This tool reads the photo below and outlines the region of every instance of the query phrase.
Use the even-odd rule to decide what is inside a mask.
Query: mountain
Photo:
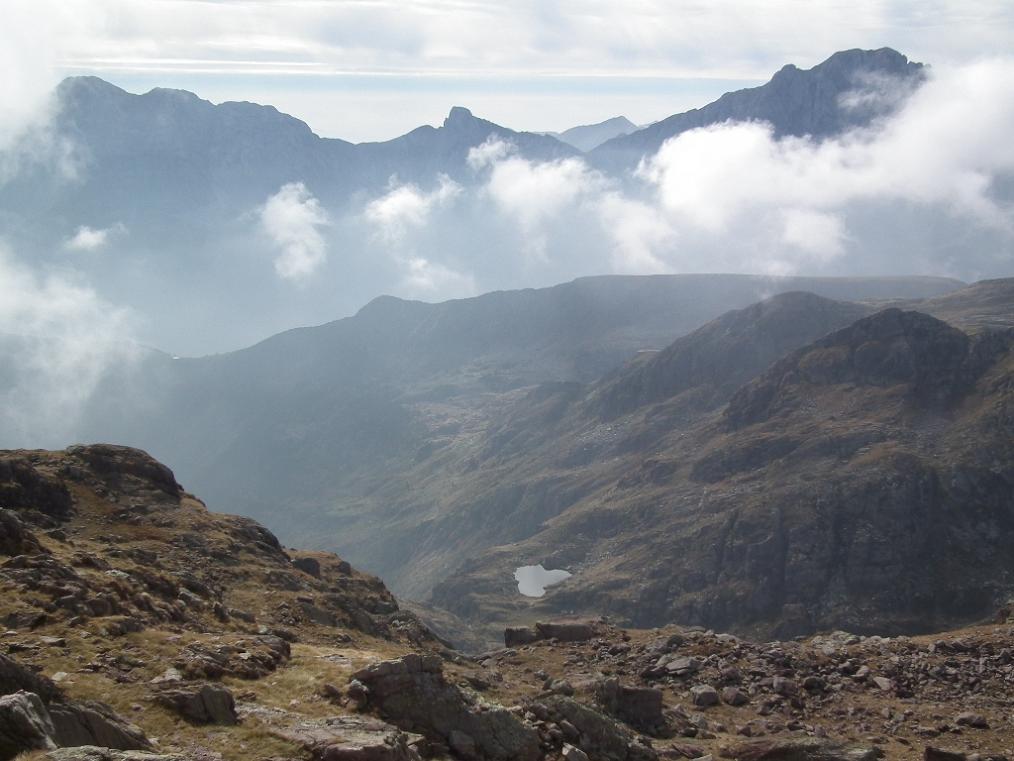
[[[42,761],[296,761],[451,761],[551,761],[580,759],[642,761],[725,752],[728,757],[844,761],[878,757],[885,747],[891,758],[945,757],[927,743],[927,726],[947,728],[946,748],[963,742],[990,753],[1007,745],[1010,610],[999,611],[994,625],[906,639],[864,638],[843,632],[788,642],[758,642],[685,626],[630,631],[601,618],[518,621],[501,633],[507,646],[470,657],[447,646],[395,601],[383,585],[334,555],[285,549],[267,529],[247,519],[215,513],[179,486],[171,470],[137,449],[94,444],[57,451],[0,451],[0,619],[4,624],[4,653],[0,654],[0,759],[30,758]],[[840,716],[888,715],[890,730],[873,745]],[[773,721],[804,710],[810,731]]]
[[[493,136],[512,141],[520,155],[539,161],[577,155],[578,151],[548,136],[517,132],[473,116],[466,108],[454,107],[441,127],[423,126],[390,141],[355,145],[345,141],[317,137],[305,123],[268,106],[244,102],[211,103],[187,91],[158,88],[136,96],[96,77],[70,77],[56,88],[57,115],[52,126],[55,138],[68,142],[84,165],[76,183],[48,175],[45,171],[25,172],[0,187],[0,198],[9,213],[19,212],[29,224],[43,216],[102,227],[120,222],[139,235],[174,229],[183,221],[191,233],[257,206],[287,182],[303,182],[329,209],[345,203],[353,193],[373,193],[385,187],[393,174],[403,181],[432,184],[440,173],[468,183],[475,177],[466,161],[469,149]]]
[[[925,75],[923,65],[911,62],[903,55],[889,48],[875,50],[851,50],[838,52],[807,71],[790,64],[782,68],[764,85],[728,93],[706,106],[668,117],[642,129],[609,140],[592,150],[589,157],[594,165],[613,171],[633,168],[643,157],[653,155],[666,140],[689,130],[732,121],[763,121],[771,124],[776,137],[809,135],[819,140],[864,125],[890,112],[902,99],[922,82]],[[849,100],[849,95],[865,93],[875,96]]]
[[[546,133],[584,152],[588,152],[605,142],[615,137],[628,134],[639,128],[622,115],[595,124],[579,126],[568,129],[561,133]]]
[[[552,489],[556,508],[541,515],[527,538],[518,537],[473,557],[433,591],[433,602],[473,621],[507,620],[554,611],[603,611],[643,627],[676,620],[768,637],[839,628],[857,632],[908,633],[934,630],[987,617],[1014,590],[1014,558],[1006,541],[1014,527],[1011,419],[1014,335],[1009,329],[967,332],[923,313],[889,308],[859,319],[785,355],[731,392],[721,386],[730,348],[751,331],[776,354],[805,336],[798,323],[814,320],[814,330],[853,318],[858,308],[791,295],[775,298],[760,311],[783,312],[793,319],[742,319],[750,310],[726,316],[654,357],[586,390],[556,390],[556,415],[547,423],[550,393],[541,401],[543,414],[515,414],[489,435],[485,468],[520,489]],[[517,565],[536,564],[573,573],[537,600],[527,600],[505,586]],[[943,298],[948,305],[980,301],[981,287]],[[747,351],[741,380],[766,362]],[[717,336],[712,357],[700,342]]]
[[[171,463],[184,482],[224,509],[257,518],[291,544],[338,551],[358,566],[383,576],[398,593],[422,598],[471,554],[510,539],[522,539],[584,489],[560,493],[552,484],[503,479],[478,456],[499,446],[489,432],[508,410],[531,410],[551,422],[556,395],[540,401],[540,383],[564,390],[594,382],[643,350],[658,349],[732,308],[743,308],[770,293],[805,290],[835,299],[858,300],[935,296],[961,287],[956,281],[927,278],[899,279],[767,278],[727,275],[591,277],[547,289],[500,292],[435,305],[380,297],[353,317],[316,327],[289,331],[242,351],[198,359],[178,359],[156,354],[111,376],[87,409],[78,440],[117,441],[144,448]],[[831,320],[805,315],[811,323],[791,335],[830,325]],[[746,327],[738,340],[721,346],[742,347],[754,340]]]

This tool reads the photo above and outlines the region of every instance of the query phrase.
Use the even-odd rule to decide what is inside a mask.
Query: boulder
[[[759,740],[742,744],[731,749],[730,756],[738,761],[876,761],[883,756],[883,751],[878,748],[848,747],[824,740],[814,739],[787,739],[785,740]]]
[[[7,656],[0,654],[0,696],[20,691],[35,693],[46,703],[62,697],[60,690],[51,680],[28,669]]]
[[[736,707],[744,705],[749,702],[749,696],[736,686],[727,686],[722,689],[720,695],[722,702],[728,705]]]
[[[565,743],[562,750],[561,755],[564,761],[589,761],[589,756],[582,750],[572,745]]]
[[[596,628],[592,623],[586,622],[536,622],[535,629],[539,639],[555,639],[565,642],[573,642],[586,641],[595,637],[597,633]]]
[[[466,735],[474,744],[476,759],[535,761],[540,757],[538,733],[514,714],[501,707],[485,705],[481,711],[465,693],[444,679],[440,657],[409,654],[399,659],[376,663],[355,673],[352,678],[367,688],[366,698],[383,716],[403,730],[420,732],[439,742],[450,745],[452,732],[460,746],[465,742],[461,736]]]
[[[407,735],[393,726],[373,717],[365,716],[334,716],[321,719],[309,719],[305,716],[288,714],[288,725],[274,728],[271,733],[304,747],[315,761],[421,761],[420,756],[414,745],[422,737]],[[272,712],[276,720],[279,712]]]
[[[21,555],[35,554],[44,551],[34,534],[28,529],[24,525],[17,515],[12,510],[0,509],[0,555],[16,556]]]
[[[238,721],[233,694],[222,685],[212,684],[170,684],[154,694],[155,702],[171,709],[190,722],[197,724],[235,725]]]
[[[665,727],[665,721],[662,713],[663,705],[663,693],[659,689],[647,687],[634,687],[622,685],[617,678],[608,678],[599,683],[596,692],[596,699],[605,711],[637,729],[650,734],[659,734]]]
[[[578,737],[571,743],[593,761],[657,761],[658,755],[654,750],[637,742],[636,737],[621,724],[597,710],[564,696],[550,696],[544,701],[545,708],[558,725],[565,721],[576,729]]]
[[[311,557],[297,557],[292,560],[292,565],[297,569],[315,578],[320,578],[321,572],[320,562],[316,559]]]
[[[55,738],[58,745],[63,747],[84,746],[97,746],[122,750],[140,750],[149,748],[150,744],[141,729],[123,719],[110,707],[102,703],[90,701],[81,702],[51,703],[48,708],[55,730]]]
[[[506,647],[513,647],[521,645],[531,644],[539,639],[538,634],[530,627],[506,627],[504,634],[504,642]]]
[[[720,701],[720,696],[716,689],[709,685],[696,685],[691,690],[691,697],[694,705],[700,707],[708,707],[717,705]]]
[[[0,761],[6,761],[26,751],[52,749],[56,747],[55,732],[50,716],[40,697],[33,693],[22,691],[0,697]]]

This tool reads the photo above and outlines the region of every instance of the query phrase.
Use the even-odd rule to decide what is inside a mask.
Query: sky
[[[585,1],[391,0],[2,0],[8,21],[0,31],[0,65],[23,74],[0,86],[22,90],[22,109],[65,75],[94,73],[134,93],[160,86],[187,89],[213,101],[244,100],[271,104],[306,121],[319,134],[358,142],[393,138],[421,124],[439,124],[452,105],[464,105],[485,118],[522,130],[560,130],[622,114],[641,125],[705,103],[730,90],[759,84],[787,62],[807,69],[840,48],[892,46],[915,60],[952,65],[1014,50],[1014,4],[1004,0],[769,0]]]

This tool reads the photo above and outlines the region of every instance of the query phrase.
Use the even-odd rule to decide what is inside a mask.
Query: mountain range
[[[502,293],[433,305],[382,297],[345,321],[281,334],[247,350],[203,359],[173,359],[157,354],[109,379],[88,410],[82,438],[138,445],[173,463],[184,482],[207,495],[218,507],[261,519],[289,543],[338,552],[389,582],[398,594],[443,605],[461,618],[499,622],[498,607],[509,600],[513,615],[526,609],[502,563],[545,563],[580,572],[538,602],[542,608],[620,610],[617,600],[565,592],[594,584],[598,541],[616,541],[623,525],[639,537],[655,492],[687,501],[679,516],[731,479],[730,492],[742,494],[744,472],[756,479],[757,466],[699,466],[687,477],[676,463],[691,463],[716,440],[716,416],[775,361],[884,307],[940,311],[965,329],[1010,325],[1009,281],[972,286],[941,279],[764,279],[739,276],[592,277],[550,289]],[[798,447],[805,437],[761,435],[752,430],[720,434],[733,440],[705,463],[762,456],[768,440],[775,453]],[[732,606],[743,618],[715,619],[727,627],[762,625],[770,610]],[[860,448],[882,441],[868,432],[881,423],[858,420],[855,434],[840,434]],[[639,624],[692,615],[685,610],[641,608]],[[554,528],[574,520],[568,535],[584,537],[580,552],[555,538]],[[841,464],[822,450],[813,455],[832,470]],[[657,534],[670,540],[693,535],[662,527]],[[634,564],[636,551],[617,554]],[[893,411],[891,399],[877,415]]]
[[[614,245],[583,218],[574,219],[538,256],[539,236],[525,220],[542,218],[527,206],[543,197],[542,183],[563,172],[564,198],[575,181],[620,188],[634,200],[653,203],[630,171],[665,140],[687,129],[736,120],[769,120],[779,135],[832,135],[885,114],[922,79],[922,68],[895,51],[845,51],[806,71],[787,66],[764,86],[729,94],[709,105],[600,142],[633,126],[621,117],[554,136],[511,130],[455,106],[440,126],[421,126],[391,141],[357,144],[317,136],[307,124],[270,106],[241,102],[212,103],[186,91],[161,88],[135,95],[96,77],[70,77],[55,90],[55,117],[38,139],[57,154],[42,162],[33,149],[13,165],[21,170],[0,184],[0,221],[8,248],[36,266],[76,272],[108,303],[132,310],[138,341],[189,356],[232,349],[298,324],[316,324],[356,310],[380,292],[439,299],[499,289],[549,285],[584,275],[631,271],[617,263]],[[490,172],[468,161],[469,152],[491,139],[511,145],[512,156],[530,163],[532,187],[524,194],[506,196],[521,218],[490,205]],[[318,253],[313,273],[293,283],[280,277],[272,265],[282,250],[302,250],[306,242]],[[297,229],[268,230],[263,217],[266,203],[289,184],[300,188],[279,211],[303,222]],[[380,228],[369,206],[395,191],[390,212],[409,216]],[[455,182],[445,204],[432,195],[449,182]],[[855,93],[876,94],[861,107],[848,104]],[[501,183],[520,180],[508,171],[497,181]],[[567,158],[584,163],[560,166]]]

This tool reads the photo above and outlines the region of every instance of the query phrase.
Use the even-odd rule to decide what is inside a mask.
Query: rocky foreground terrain
[[[97,444],[59,452],[17,451],[0,453],[0,668],[0,758],[47,758],[56,761],[171,761],[189,759],[301,759],[308,761],[410,761],[421,758],[641,761],[663,758],[804,759],[978,759],[1014,757],[1014,627],[1003,609],[992,624],[923,637],[860,637],[841,632],[784,642],[753,642],[696,628],[625,630],[607,621],[549,621],[505,631],[505,648],[475,656],[452,650],[398,604],[377,579],[361,574],[333,555],[284,550],[270,533],[249,519],[214,514],[177,484],[170,470],[138,450]]]

